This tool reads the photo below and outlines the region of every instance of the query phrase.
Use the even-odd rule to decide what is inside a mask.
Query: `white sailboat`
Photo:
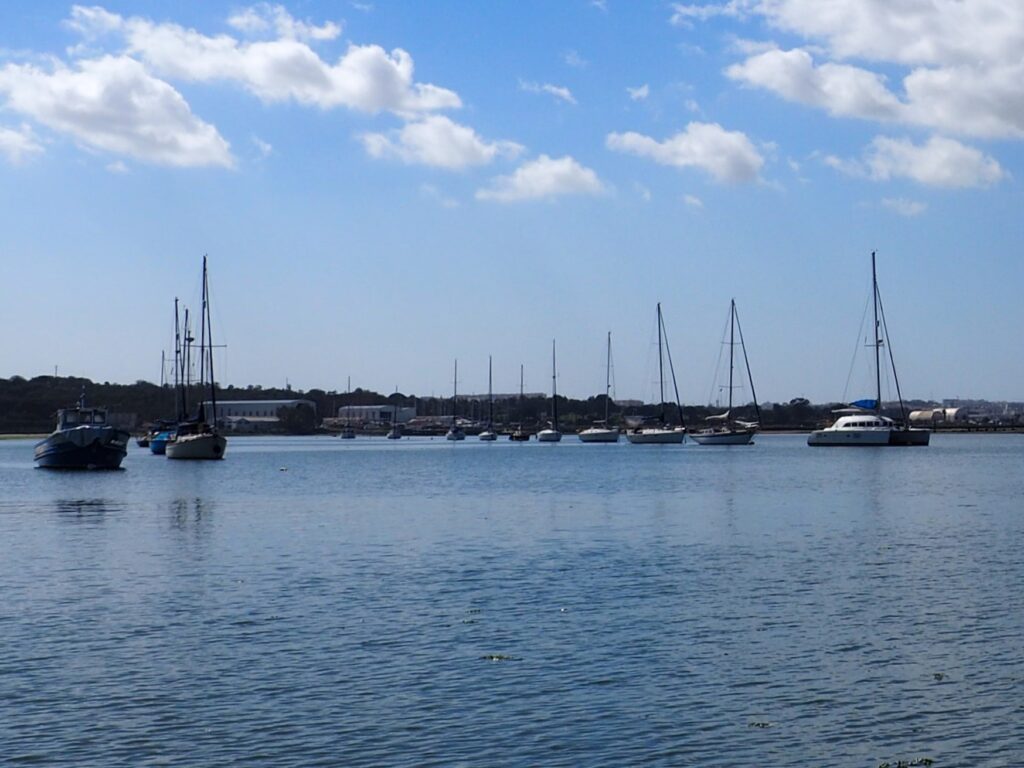
[[[657,306],[660,412],[659,417],[647,420],[625,433],[630,444],[680,444],[684,442],[686,431],[679,399],[677,385],[662,314],[660,301]],[[666,352],[672,377],[679,420],[679,426],[673,426],[668,423],[665,408],[664,381],[664,360]]]
[[[925,446],[929,444],[930,430],[909,428],[907,417],[896,373],[877,282],[876,263],[876,253],[871,252],[874,318],[873,330],[874,366],[877,399],[857,401],[850,406],[833,411],[838,417],[833,424],[823,429],[812,432],[808,437],[808,446]],[[889,347],[889,359],[902,415],[902,424],[881,414],[881,348],[884,344]]]
[[[521,420],[509,434],[509,440],[515,442],[528,442],[531,436],[529,432],[523,428]],[[521,363],[520,370],[520,390],[518,404],[518,410],[519,418],[522,419],[523,411],[524,387],[524,367]]]
[[[492,371],[492,359],[489,355],[488,395],[488,420],[487,425],[483,431],[478,436],[479,440],[487,442],[496,441],[497,435],[493,427],[493,410]]]
[[[216,419],[216,392],[213,363],[213,346],[208,283],[207,258],[204,254],[202,276],[202,302],[200,348],[200,387],[208,381],[210,389],[210,404],[212,412],[207,419],[204,401],[199,403],[196,417],[178,424],[175,435],[168,440],[165,452],[168,459],[216,460],[223,459],[226,449],[227,439],[217,430]]]
[[[552,380],[551,421],[548,427],[537,432],[537,438],[539,442],[558,442],[562,439],[562,434],[558,429],[556,378],[557,374],[555,352],[555,342],[553,339],[552,346]]]
[[[458,426],[457,413],[457,360],[456,358],[454,368],[453,393],[453,404],[452,423],[450,428],[445,435],[446,439],[450,441],[460,441],[465,440],[466,435],[462,428]]]
[[[708,425],[705,429],[690,433],[690,438],[701,445],[747,445],[751,443],[760,425],[760,414],[741,327],[733,298],[730,305],[728,407],[724,413],[712,415],[707,418]],[[734,365],[735,337],[737,328],[739,332],[739,342],[742,352],[757,418],[754,422],[737,419],[733,413]]]
[[[355,429],[351,425],[351,403],[349,402],[351,394],[351,377],[348,377],[346,396],[347,403],[345,407],[345,418],[343,426],[339,434],[339,438],[344,439],[355,439],[356,435]]]
[[[583,443],[617,443],[619,439],[619,429],[609,425],[609,413],[611,382],[610,376],[611,368],[611,334],[609,330],[607,338],[606,375],[605,406],[604,419],[596,422],[590,427],[582,431],[577,435]]]
[[[395,399],[392,415],[391,426],[385,438],[393,440],[401,439],[403,435],[402,431],[402,427],[399,421],[399,410],[398,399],[399,393],[396,386]]]

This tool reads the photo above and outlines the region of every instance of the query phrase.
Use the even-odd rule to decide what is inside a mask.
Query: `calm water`
[[[927,757],[937,766],[1024,766],[1024,436],[937,436],[927,450],[810,449],[802,436],[763,437],[750,448],[447,443],[442,440],[233,439],[224,463],[175,463],[133,446],[121,473],[54,473],[31,468],[31,441],[0,441],[0,765],[137,766],[427,766],[875,766]]]

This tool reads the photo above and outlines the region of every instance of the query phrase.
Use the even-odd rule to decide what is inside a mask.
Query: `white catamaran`
[[[833,424],[823,429],[812,432],[808,437],[808,446],[928,446],[931,432],[925,429],[912,429],[907,426],[907,416],[899,386],[877,281],[875,252],[871,252],[874,318],[873,328],[874,366],[876,393],[876,399],[858,401],[847,407],[833,411],[838,417]],[[881,378],[881,347],[887,346],[902,417],[902,424],[882,415]]]

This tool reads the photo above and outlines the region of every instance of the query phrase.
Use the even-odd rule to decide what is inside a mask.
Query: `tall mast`
[[[674,371],[674,366],[669,345],[665,331],[663,318],[660,313],[660,303],[659,306],[659,328],[665,339],[665,349],[670,368],[672,379],[680,426],[685,429],[685,422],[683,412],[679,395],[677,382]]]
[[[730,310],[730,356],[728,406],[727,412],[731,412],[733,401],[733,383],[734,361],[734,341],[735,319],[735,300],[732,298]]]
[[[758,422],[759,424],[761,420],[760,408],[758,404],[750,367],[745,347],[745,341],[743,336],[741,323],[738,318],[738,314],[735,309],[735,304],[733,300],[733,313],[739,334],[741,347],[744,357],[744,361],[751,389],[751,393]]]
[[[607,337],[606,375],[605,423],[607,424],[609,418],[609,414],[610,380],[610,369],[611,347],[611,334],[609,330]]]
[[[182,357],[179,317],[178,298],[175,296],[174,305],[175,349],[174,372],[175,400],[175,416],[178,421],[183,420],[184,412],[184,401],[182,389],[183,383],[183,376],[181,375]]]
[[[666,423],[664,388],[663,361],[662,342],[662,329],[663,325],[660,302],[657,302],[658,345],[659,369],[659,403],[662,424]]]
[[[492,356],[489,355],[489,367],[488,386],[489,408],[488,429],[493,425],[493,402],[492,379]]]
[[[213,362],[212,319],[210,312],[207,263],[207,258],[204,254],[203,261],[203,297],[205,313],[205,321],[207,346],[208,364],[212,417],[213,426],[216,426],[216,401],[215,380]]]
[[[876,271],[876,254],[873,250],[871,255],[872,261],[873,302],[874,312],[874,336],[875,358],[876,388],[876,412],[880,415],[882,411],[881,388],[880,361],[880,348],[881,344],[878,305],[878,291]]]
[[[552,345],[552,428],[557,429],[558,420],[557,403],[556,378],[555,345],[555,341],[553,338]]]
[[[452,423],[453,429],[456,425],[457,407],[457,359],[455,359],[454,368],[453,393],[453,406]]]
[[[183,341],[184,349],[184,361],[183,380],[184,384],[183,395],[183,413],[188,414],[189,404],[188,403],[191,385],[191,345],[194,340],[190,332],[190,313],[187,307],[184,313],[184,337]]]

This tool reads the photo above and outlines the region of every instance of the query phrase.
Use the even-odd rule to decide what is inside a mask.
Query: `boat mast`
[[[184,336],[183,343],[184,347],[183,372],[184,389],[183,390],[183,413],[187,416],[189,407],[188,400],[189,393],[191,386],[191,347],[192,343],[195,339],[190,335],[190,313],[187,307],[184,313]]]
[[[659,331],[664,334],[665,344],[665,348],[669,363],[670,369],[680,425],[685,429],[685,422],[682,408],[679,396],[677,382],[674,371],[674,365],[672,360],[671,353],[664,327],[664,322],[660,312],[660,302],[658,306],[659,312]]]
[[[664,388],[663,363],[662,340],[662,330],[663,324],[660,301],[657,305],[658,342],[659,374],[660,398],[659,403],[661,415],[660,416],[662,424],[666,423]]]
[[[609,330],[607,337],[606,375],[605,422],[606,426],[609,419],[609,403],[611,382],[610,381],[611,338],[611,334]]]
[[[456,428],[457,422],[457,359],[455,359],[454,368],[453,393],[453,404],[452,425],[452,429]]]
[[[207,258],[204,254],[203,261],[203,300],[205,316],[204,320],[206,340],[208,345],[207,349],[210,392],[212,415],[212,425],[216,427],[216,397],[213,361],[212,321],[210,310],[207,263]]]
[[[876,271],[876,254],[873,250],[871,255],[872,261],[873,300],[874,314],[874,336],[875,358],[876,388],[876,413],[881,416],[882,410],[880,364],[880,347],[882,342],[880,338],[881,328],[880,330],[878,307],[878,291]]]
[[[734,365],[734,351],[735,311],[735,300],[732,298],[730,310],[730,353],[729,376],[728,408],[726,413],[731,413],[733,402],[733,387]]]
[[[558,419],[557,406],[556,377],[555,346],[555,341],[553,338],[552,347],[552,429],[557,430]]]
[[[489,407],[488,430],[493,426],[493,402],[492,379],[492,356],[489,355],[489,365],[488,388]]]
[[[740,339],[741,348],[743,352],[745,367],[748,374],[748,380],[750,384],[753,401],[758,423],[762,420],[759,407],[757,400],[749,362],[745,348],[745,343],[740,322],[735,307],[735,303],[733,300],[733,313]]]

